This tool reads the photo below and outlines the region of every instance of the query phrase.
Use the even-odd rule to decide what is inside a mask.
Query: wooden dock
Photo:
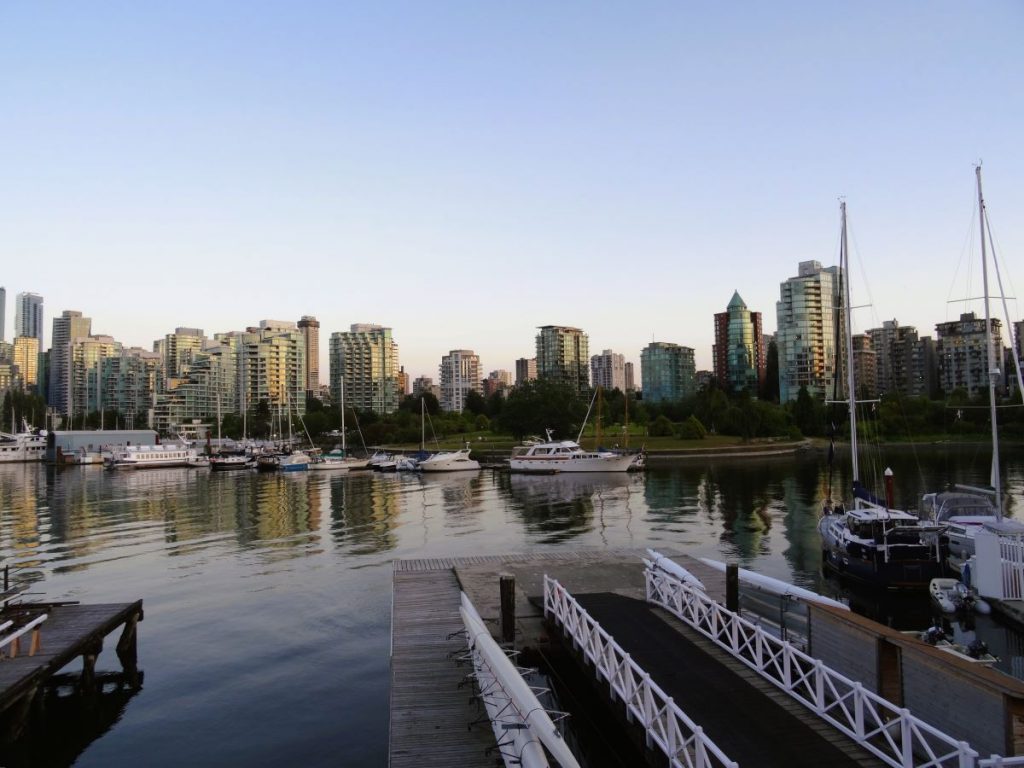
[[[496,638],[501,635],[499,576],[514,575],[516,594],[515,649],[536,658],[561,658],[560,664],[571,664],[543,616],[543,576],[555,578],[577,598],[586,595],[595,608],[604,612],[632,655],[649,657],[652,677],[665,688],[673,690],[697,724],[706,722],[724,752],[743,756],[745,765],[818,765],[879,766],[880,761],[676,618],[646,603],[642,559],[648,555],[644,549],[554,551],[479,557],[400,560],[394,563],[389,766],[420,765],[494,766],[496,756],[493,734],[468,685],[460,686],[469,670],[451,658],[465,649],[465,637],[452,635],[462,629],[458,613],[459,590],[465,591]],[[725,602],[725,574],[670,549],[660,550],[704,581],[710,597]],[[735,701],[751,707],[738,732]],[[769,733],[749,729],[751,718],[770,724]],[[719,697],[701,695],[709,690],[722,693]],[[616,705],[605,701],[610,715]],[[584,699],[595,700],[589,692],[582,692]],[[620,718],[624,732],[630,727]]]
[[[19,718],[45,682],[78,657],[82,657],[83,663],[80,685],[87,691],[96,685],[95,662],[103,647],[104,638],[119,627],[124,626],[116,647],[118,657],[126,673],[130,675],[137,673],[136,624],[143,619],[142,600],[133,603],[85,605],[25,603],[7,606],[3,614],[6,618],[47,614],[46,620],[38,627],[39,633],[34,642],[22,637],[19,650],[6,649],[5,657],[0,658],[0,718],[10,732],[11,720]]]

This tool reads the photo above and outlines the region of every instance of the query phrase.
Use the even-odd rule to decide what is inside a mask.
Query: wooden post
[[[95,665],[98,657],[102,651],[102,640],[98,640],[86,648],[83,652],[83,667],[80,682],[82,691],[88,696],[93,695],[96,691]]]
[[[730,611],[737,613],[739,609],[739,584],[738,565],[735,563],[726,563],[726,608]]]
[[[515,576],[506,572],[499,576],[501,624],[501,639],[503,643],[512,644],[515,638]]]
[[[128,617],[116,646],[116,653],[122,665],[123,671],[130,674],[135,672],[137,667],[137,624],[141,617],[139,612],[135,612]]]

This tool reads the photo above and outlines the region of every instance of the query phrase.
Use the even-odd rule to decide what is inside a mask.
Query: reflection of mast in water
[[[393,549],[398,545],[394,531],[402,506],[402,485],[395,475],[384,477],[374,472],[349,472],[332,487],[331,522],[331,533],[336,545],[350,549],[353,554],[369,554]]]

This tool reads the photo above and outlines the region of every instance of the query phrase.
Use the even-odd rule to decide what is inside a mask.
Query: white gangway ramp
[[[502,756],[507,766],[517,765],[526,768],[545,768],[550,765],[547,754],[562,768],[579,768],[579,764],[541,703],[502,649],[494,640],[469,598],[462,592],[460,614],[465,626],[478,686]]]

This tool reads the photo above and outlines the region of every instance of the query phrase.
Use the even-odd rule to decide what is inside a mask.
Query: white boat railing
[[[548,753],[560,768],[579,768],[578,762],[534,692],[491,635],[469,598],[462,592],[460,612],[466,632],[478,688],[494,732],[498,748],[506,765],[518,765],[524,768],[549,768]]]
[[[775,637],[714,601],[704,593],[655,568],[646,568],[647,599],[672,613],[797,700],[883,761],[898,768],[973,768],[985,765],[1012,765],[979,761],[978,753],[966,742],[955,739],[914,716],[906,709],[897,706],[804,653],[789,643]]]
[[[1019,600],[1024,599],[1024,541],[1018,536],[999,536],[1000,558],[1002,564],[1003,600]]]
[[[738,764],[728,758],[722,750],[704,734],[702,728],[692,721],[651,678],[579,604],[557,581],[544,576],[544,601],[545,617],[554,618],[565,630],[587,659],[593,663],[598,679],[606,680],[614,694],[622,700],[631,719],[636,719],[645,728],[648,747],[656,744],[668,758],[672,768],[735,768]]]

